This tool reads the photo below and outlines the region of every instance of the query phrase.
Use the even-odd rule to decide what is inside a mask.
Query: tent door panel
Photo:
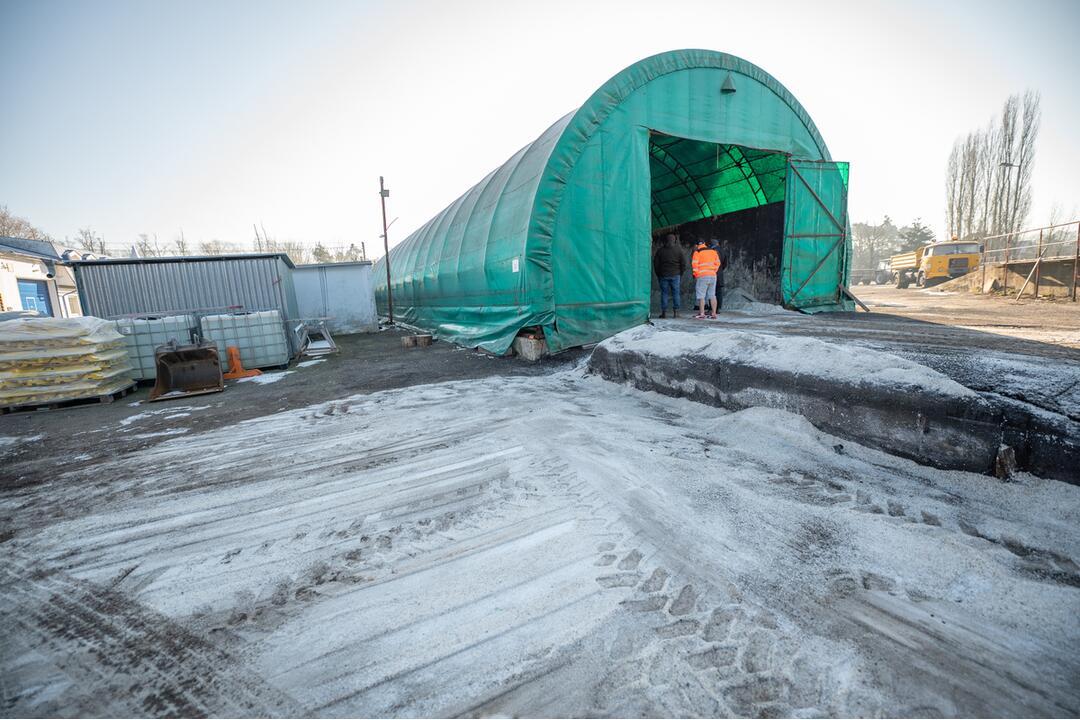
[[[794,308],[811,308],[842,303],[841,289],[844,285],[845,261],[848,238],[847,183],[848,164],[844,163],[790,159],[787,168],[785,191],[784,257],[782,284],[784,305]]]

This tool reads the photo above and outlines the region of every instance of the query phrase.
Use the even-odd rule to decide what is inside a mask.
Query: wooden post
[[[1033,267],[1028,276],[1027,276],[1018,293],[1015,300],[1018,302],[1023,292],[1026,288],[1031,279],[1033,274],[1035,274],[1040,266],[1042,258],[1037,258]]]
[[[1034,294],[1034,298],[1038,299],[1039,295],[1041,272],[1041,263],[1038,261],[1042,259],[1043,237],[1043,230],[1040,230],[1037,258],[1035,266]]]

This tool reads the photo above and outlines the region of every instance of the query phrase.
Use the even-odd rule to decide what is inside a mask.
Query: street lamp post
[[[394,325],[390,261],[388,245],[388,227],[386,217],[386,205],[385,201],[389,194],[389,189],[384,186],[384,178],[380,175],[380,195],[382,210],[382,215],[384,230],[383,236],[384,244],[384,256],[386,268],[387,288],[388,320],[388,324]]]

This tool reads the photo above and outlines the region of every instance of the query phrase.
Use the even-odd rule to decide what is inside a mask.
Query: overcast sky
[[[835,158],[851,162],[851,219],[876,221],[888,212],[899,225],[919,217],[943,233],[943,172],[954,137],[986,123],[1009,94],[1031,87],[1043,93],[1043,124],[1034,174],[1034,223],[1043,224],[1056,201],[1068,212],[1080,207],[1080,62],[1077,51],[1080,2],[766,2],[681,1],[409,2],[310,1],[200,2],[0,0],[0,202],[61,240],[89,224],[112,245],[130,244],[141,231],[169,241],[182,229],[190,243],[215,239],[246,244],[253,240],[252,222],[261,223],[272,236],[334,246],[365,242],[372,256],[381,232],[377,177],[388,178],[392,244],[404,238],[621,69],[658,51],[698,47],[733,53],[759,65],[787,86],[813,117]]]

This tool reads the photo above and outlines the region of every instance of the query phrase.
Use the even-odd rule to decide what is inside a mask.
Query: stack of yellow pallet
[[[122,335],[116,331],[113,323],[93,317],[76,318],[20,317],[0,322],[0,408],[46,404],[111,395],[132,385],[132,370]]]

